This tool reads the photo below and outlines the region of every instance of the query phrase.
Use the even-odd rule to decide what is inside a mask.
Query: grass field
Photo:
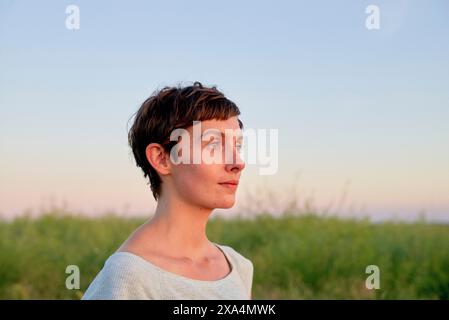
[[[228,220],[215,217],[210,220],[207,231],[210,240],[230,246],[252,260],[254,265],[253,299],[449,299],[449,225],[428,224],[424,221],[412,223],[385,222],[380,224],[371,223],[367,220],[345,220],[333,217],[320,217],[312,214],[302,215],[289,214],[276,219],[268,215],[259,215],[254,220],[239,218]],[[50,212],[38,218],[20,217],[8,222],[0,222],[0,299],[79,299],[104,262],[144,219],[138,218],[121,218],[114,215],[92,218]],[[78,265],[81,273],[81,290],[68,290],[65,286],[67,265]],[[368,290],[365,286],[366,266],[373,264],[380,268],[380,290]]]

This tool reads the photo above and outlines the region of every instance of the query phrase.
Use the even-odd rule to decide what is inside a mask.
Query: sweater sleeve
[[[251,292],[252,290],[253,275],[254,269],[253,264],[250,260],[245,258],[245,260],[243,266],[243,276],[244,282],[246,286],[248,297],[250,300],[252,296]]]
[[[235,260],[234,260],[236,264],[241,278],[244,284],[248,298],[251,299],[252,294],[251,296],[254,269],[252,261],[241,254],[231,247],[229,246],[224,246]]]
[[[138,266],[130,264],[125,261],[121,263],[121,260],[115,260],[113,261],[107,261],[102,269],[97,275],[83,295],[82,300],[130,300],[153,299],[158,299],[159,282],[156,276],[144,282],[142,270],[140,270]],[[151,286],[147,286],[149,282]]]

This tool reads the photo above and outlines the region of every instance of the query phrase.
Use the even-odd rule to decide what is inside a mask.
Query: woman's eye
[[[212,148],[215,149],[220,147],[220,144],[218,143],[212,143],[208,145],[208,148]]]

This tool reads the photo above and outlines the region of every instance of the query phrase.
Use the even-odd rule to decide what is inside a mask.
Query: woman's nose
[[[232,171],[230,170],[235,170],[242,171],[245,167],[246,165],[240,153],[241,152],[235,151],[233,156],[233,160],[232,163],[226,164],[227,170]]]

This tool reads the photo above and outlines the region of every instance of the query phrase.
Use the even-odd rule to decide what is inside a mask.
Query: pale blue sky
[[[280,168],[277,175],[263,178],[249,165],[241,186],[251,188],[264,180],[279,193],[286,194],[294,179],[292,172],[301,172],[298,184],[304,193],[312,192],[318,205],[338,201],[343,186],[350,181],[348,201],[378,216],[394,213],[413,216],[423,208],[436,219],[449,220],[449,5],[446,1],[229,1],[47,1],[33,2],[0,0],[0,149],[1,153],[0,186],[0,214],[13,215],[27,208],[38,208],[51,196],[68,201],[69,206],[95,212],[108,208],[120,210],[128,202],[131,212],[144,211],[153,204],[151,194],[139,171],[134,165],[126,143],[127,121],[143,100],[158,88],[180,82],[200,81],[207,85],[215,85],[239,105],[246,128],[279,128],[280,148]],[[80,7],[80,30],[72,31],[65,28],[65,9],[70,3]],[[378,5],[380,12],[380,29],[370,31],[365,26],[365,8],[370,4]]]

